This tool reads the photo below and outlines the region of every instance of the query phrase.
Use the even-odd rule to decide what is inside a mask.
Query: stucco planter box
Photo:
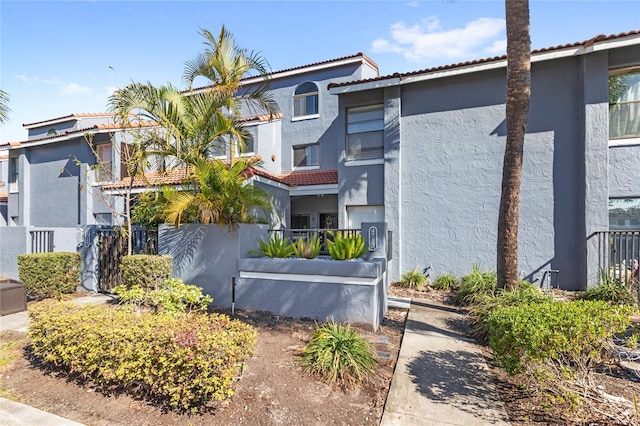
[[[302,318],[309,318],[323,322],[330,318],[337,322],[344,322],[367,326],[376,330],[386,311],[386,288],[385,284],[386,264],[384,259],[345,261],[337,261],[329,258],[305,259],[294,258],[284,259],[258,258],[244,258],[238,260],[239,278],[236,285],[236,306],[241,309],[268,311],[279,315]]]

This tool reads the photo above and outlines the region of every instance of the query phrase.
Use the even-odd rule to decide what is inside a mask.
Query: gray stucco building
[[[358,228],[362,222],[386,222],[392,234],[392,258],[388,270],[393,280],[409,269],[432,265],[432,273],[466,274],[474,263],[485,269],[494,268],[497,224],[505,133],[506,56],[381,77],[375,63],[364,53],[270,73],[270,91],[282,111],[274,120],[248,115],[244,121],[254,138],[244,155],[260,155],[262,162],[249,179],[273,193],[277,210],[272,226],[280,228]],[[562,288],[577,289],[598,281],[598,248],[594,233],[614,229],[640,229],[640,30],[532,52],[532,96],[526,137],[519,238],[521,276],[539,280],[546,270],[559,270]],[[98,223],[110,213],[97,205],[95,192],[89,199],[80,195],[82,170],[77,171],[67,162],[70,151],[84,157],[80,164],[93,164],[88,151],[80,149],[78,140],[46,138],[40,143],[35,132],[48,130],[45,124],[29,128],[30,140],[8,147],[9,177],[16,166],[20,176],[16,194],[9,190],[7,223],[37,226]],[[111,169],[123,181],[105,187],[107,196],[117,196],[118,185],[128,184],[113,155]],[[43,202],[49,197],[64,199],[64,207],[55,212]],[[155,185],[180,183],[180,174],[150,181]],[[148,182],[134,182],[135,191],[149,190]],[[67,167],[73,171],[69,177],[53,171]],[[246,88],[261,82],[250,78],[244,81]]]

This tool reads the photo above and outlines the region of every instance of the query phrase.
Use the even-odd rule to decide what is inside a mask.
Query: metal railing
[[[273,229],[269,231],[270,236],[277,235],[294,243],[300,238],[308,239],[312,237],[316,234],[318,235],[321,243],[320,255],[328,255],[327,241],[333,240],[330,233],[339,231],[346,235],[353,235],[361,233],[360,229]]]
[[[31,239],[31,253],[48,253],[54,251],[54,230],[37,230],[35,231],[30,231]]]
[[[628,285],[638,281],[638,265],[640,262],[640,230],[636,231],[605,231],[597,232],[599,258],[598,261],[599,271],[613,279]]]

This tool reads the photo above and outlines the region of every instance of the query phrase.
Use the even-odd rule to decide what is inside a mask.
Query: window
[[[299,117],[315,115],[319,114],[318,101],[318,88],[316,84],[312,82],[306,82],[301,84],[296,88],[293,99],[294,109],[294,117]]]
[[[631,72],[625,71],[614,71],[609,77],[609,139],[635,138],[640,137],[640,71],[636,70]]]
[[[346,153],[347,160],[360,160],[367,159],[382,158],[384,154],[384,111],[382,105],[347,109],[347,130]]]
[[[112,217],[111,213],[96,213],[98,214],[94,214],[95,222],[96,224],[101,225],[111,225],[112,223]]]
[[[102,182],[107,182],[112,180],[112,156],[113,158],[112,145],[110,144],[103,144],[97,146],[98,161],[96,177],[97,181]]]
[[[628,198],[624,199],[609,199],[609,229],[613,231],[628,230],[640,230],[640,198]]]
[[[10,162],[9,171],[10,175],[9,179],[10,187],[9,186],[10,191],[19,191],[19,157],[10,157]]]
[[[293,167],[296,168],[300,167],[319,166],[319,144],[311,144],[309,145],[302,145],[293,147]]]
[[[257,127],[253,126],[245,128],[247,132],[247,136],[244,141],[244,146],[242,149],[238,149],[238,155],[250,154],[255,152],[254,142],[256,138]]]
[[[291,217],[291,229],[309,229],[310,227],[310,215],[306,214],[292,214]]]
[[[384,206],[374,205],[370,206],[347,206],[347,220],[349,229],[360,229],[363,222],[384,222]]]
[[[57,131],[56,130],[52,128],[53,129],[48,130],[47,135],[48,137],[55,136],[57,135]]]

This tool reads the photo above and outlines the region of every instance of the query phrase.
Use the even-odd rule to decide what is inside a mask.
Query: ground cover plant
[[[398,284],[403,287],[414,289],[418,289],[418,290],[423,288],[427,280],[426,276],[418,268],[413,269],[408,271],[403,274],[399,283]]]

